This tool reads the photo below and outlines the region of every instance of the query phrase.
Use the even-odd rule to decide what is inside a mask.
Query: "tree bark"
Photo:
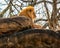
[[[32,22],[29,18],[22,16],[24,17],[18,17],[8,18],[0,19],[0,34],[4,34],[9,33],[18,32],[19,31],[28,29],[32,27]]]

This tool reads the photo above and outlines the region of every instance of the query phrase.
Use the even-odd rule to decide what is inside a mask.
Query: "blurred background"
[[[12,16],[17,16],[18,13],[24,8],[28,6],[33,6],[35,10],[36,18],[35,23],[40,24],[38,25],[44,26],[41,28],[47,29],[60,30],[60,0],[0,0],[0,18],[10,18]]]

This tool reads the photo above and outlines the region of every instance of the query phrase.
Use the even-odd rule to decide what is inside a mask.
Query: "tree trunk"
[[[32,27],[32,22],[29,18],[22,16],[24,17],[18,17],[8,18],[0,19],[0,34],[12,33],[15,32],[20,31],[25,29],[25,30]]]

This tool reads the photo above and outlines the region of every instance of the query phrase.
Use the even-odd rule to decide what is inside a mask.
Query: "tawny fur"
[[[20,16],[24,16],[28,17],[33,20],[36,18],[35,11],[34,12],[34,7],[30,6],[26,7],[25,9],[21,10],[21,12],[17,15]]]
[[[33,24],[33,28],[36,28],[41,29],[43,27],[40,25],[36,25],[34,22],[34,20],[36,17],[34,9],[34,7],[30,6],[26,7],[25,9],[21,10],[21,12],[17,15],[20,16],[24,16],[28,17],[32,20]]]

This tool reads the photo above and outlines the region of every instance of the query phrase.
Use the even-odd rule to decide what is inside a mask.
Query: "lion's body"
[[[33,24],[32,28],[36,28],[41,29],[43,27],[40,25],[36,25],[34,22],[35,17],[36,19],[36,13],[35,15],[34,7],[30,6],[26,7],[25,9],[21,10],[21,12],[17,15],[20,16],[24,16],[30,18],[32,20]]]

